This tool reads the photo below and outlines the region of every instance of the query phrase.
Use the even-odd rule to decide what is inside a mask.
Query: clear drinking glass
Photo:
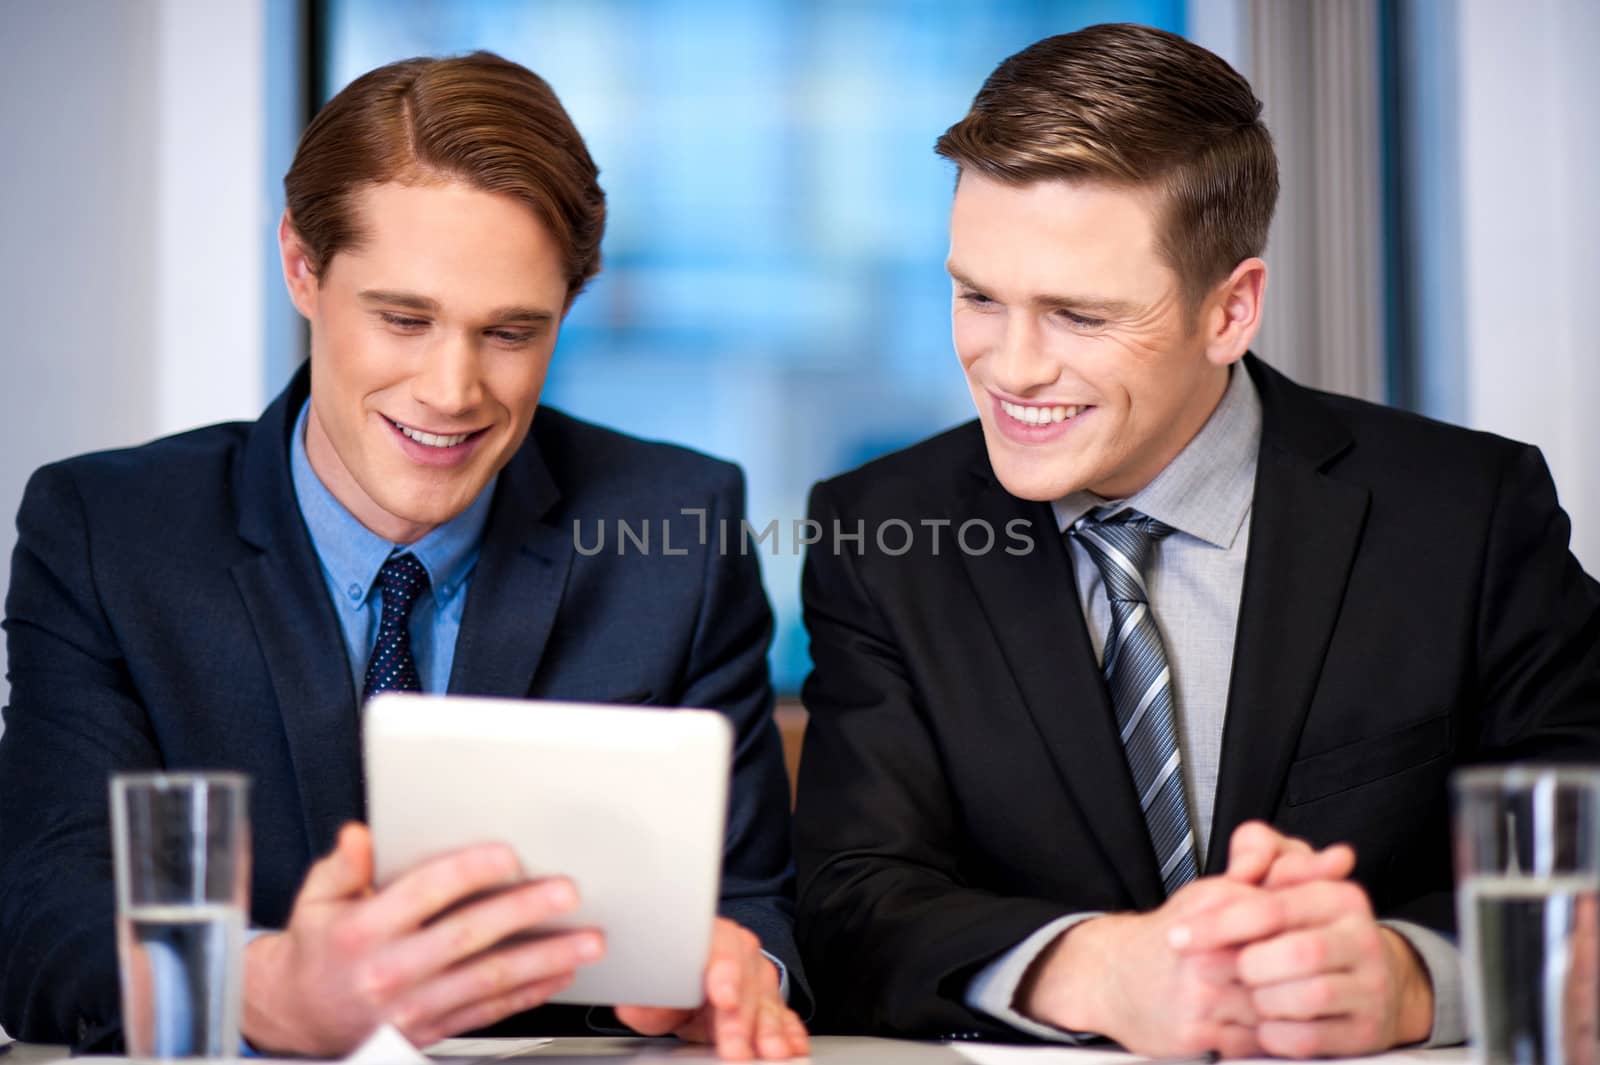
[[[1474,1061],[1481,1065],[1596,1065],[1597,1015],[1600,1011],[1600,771],[1571,767],[1508,766],[1464,770],[1453,775],[1456,902],[1464,952],[1464,976]]]
[[[234,1058],[238,1056],[243,944],[249,896],[250,852],[247,776],[231,773],[114,774],[110,786],[116,891],[117,938],[124,1028],[128,1056],[148,1058]]]

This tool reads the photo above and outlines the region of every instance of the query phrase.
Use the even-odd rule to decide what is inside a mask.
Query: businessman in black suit
[[[1277,194],[1276,161],[1250,86],[1215,55],[1143,26],[1102,26],[1040,42],[1002,63],[937,149],[960,169],[950,224],[954,343],[980,416],[976,421],[816,487],[810,510],[824,538],[809,554],[802,588],[814,662],[796,816],[799,936],[827,1024],[909,1036],[1109,1037],[1142,1054],[1339,1055],[1462,1038],[1451,894],[1447,778],[1457,764],[1515,759],[1600,760],[1600,590],[1568,552],[1569,525],[1537,449],[1298,386],[1246,351],[1259,325],[1267,268],[1261,257]]]
[[[602,929],[506,940],[578,905],[576,887],[560,877],[526,884],[505,847],[483,846],[429,862],[376,892],[362,809],[360,699],[390,689],[711,707],[729,715],[737,734],[720,907],[701,1010],[618,1006],[615,1018],[635,1030],[714,1042],[724,1056],[777,1058],[805,1052],[805,1031],[783,996],[806,997],[792,941],[786,787],[765,662],[772,622],[753,557],[714,553],[704,528],[743,517],[743,482],[736,467],[535,409],[562,318],[597,269],[605,206],[592,159],[548,85],[516,64],[485,55],[391,64],[343,90],[308,128],[286,181],[289,208],[280,228],[285,280],[311,331],[312,359],[257,423],[210,427],[127,451],[85,456],[39,470],[23,498],[6,615],[12,690],[0,752],[0,1020],[20,1038],[99,1045],[119,1029],[106,778],[118,770],[234,769],[252,776],[253,874],[243,1033],[259,1051],[324,1055],[345,1053],[386,1020],[420,1044],[510,1018],[517,1032],[590,1033],[588,1010],[539,1006],[605,949]],[[657,553],[593,552],[594,539],[620,519],[657,528]]]

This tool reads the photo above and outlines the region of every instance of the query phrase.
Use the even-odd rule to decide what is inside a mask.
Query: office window
[[[749,520],[758,531],[776,519],[778,537],[759,546],[764,577],[779,620],[771,664],[779,691],[795,692],[809,665],[799,606],[800,551],[792,534],[812,483],[974,416],[948,334],[949,290],[943,267],[953,170],[931,151],[936,137],[963,114],[982,81],[1001,59],[1039,38],[1103,21],[1136,21],[1183,32],[1184,0],[985,1],[645,0],[422,2],[418,0],[324,0],[322,80],[331,93],[372,67],[406,56],[489,49],[529,66],[552,83],[598,161],[611,208],[603,272],[580,298],[563,331],[543,402],[631,434],[681,443],[740,463],[749,478]]]

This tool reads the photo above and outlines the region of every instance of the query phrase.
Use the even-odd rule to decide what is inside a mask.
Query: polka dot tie
[[[379,575],[379,583],[382,593],[382,614],[377,640],[365,674],[363,700],[385,691],[422,691],[421,685],[410,643],[409,620],[414,603],[419,594],[429,586],[427,572],[412,554],[407,553],[392,557],[383,565]]]

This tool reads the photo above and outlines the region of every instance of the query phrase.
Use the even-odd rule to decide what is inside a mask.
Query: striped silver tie
[[[1111,632],[1105,646],[1103,671],[1112,699],[1124,749],[1168,895],[1198,876],[1195,842],[1185,798],[1177,737],[1171,674],[1162,642],[1150,609],[1144,574],[1154,542],[1174,530],[1157,520],[1127,510],[1109,521],[1102,507],[1074,524],[1070,531],[1100,569],[1112,614]]]

